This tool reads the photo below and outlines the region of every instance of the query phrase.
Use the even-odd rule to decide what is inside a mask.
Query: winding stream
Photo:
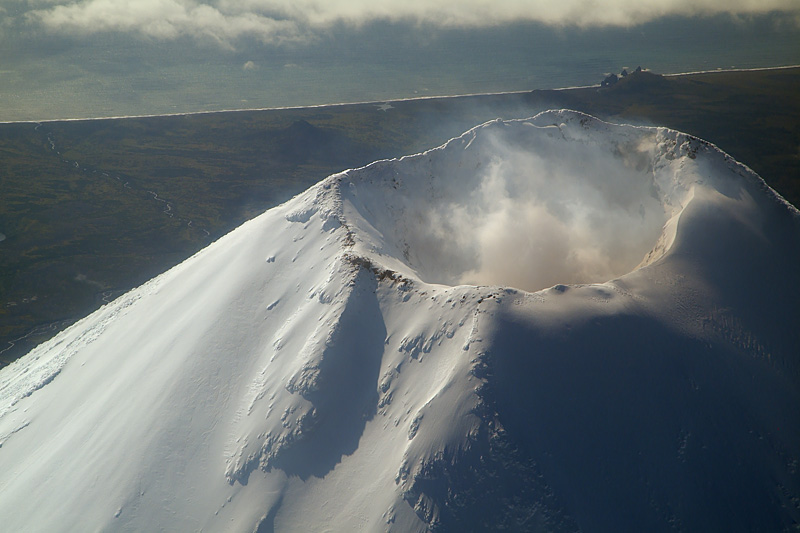
[[[194,225],[193,220],[176,216],[174,209],[174,205],[172,201],[162,198],[157,191],[141,189],[132,185],[129,179],[123,182],[123,177],[102,170],[92,169],[86,166],[82,166],[78,161],[71,160],[61,157],[61,161],[77,169],[81,169],[85,172],[90,172],[93,174],[98,174],[106,178],[113,179],[121,183],[123,188],[132,191],[142,191],[148,193],[154,201],[165,204],[162,211],[165,215],[178,221],[185,222],[188,227],[203,232],[207,238],[212,234],[205,228]],[[46,139],[49,145],[51,151],[60,156],[62,155],[55,142],[52,132],[45,130]],[[38,131],[43,127],[43,123],[37,123],[33,131]],[[0,234],[0,242],[4,239],[4,235]]]

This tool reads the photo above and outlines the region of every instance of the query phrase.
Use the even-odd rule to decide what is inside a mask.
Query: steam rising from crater
[[[424,281],[453,285],[464,284],[503,285],[533,291],[559,284],[603,282],[623,275],[636,268],[657,241],[668,218],[653,181],[650,139],[638,137],[605,144],[590,138],[575,137],[576,126],[569,127],[572,138],[565,142],[566,124],[542,126],[531,123],[498,123],[489,130],[476,130],[447,145],[442,151],[388,163],[382,173],[395,190],[388,194],[390,206],[374,210],[370,196],[359,190],[354,193],[364,205],[362,214],[384,238],[379,253],[399,258]]]
[[[480,187],[471,196],[472,203],[464,206],[452,206],[453,238],[464,249],[474,248],[478,265],[460,275],[459,282],[473,284],[503,284],[531,290],[563,283],[602,282],[627,273],[637,265],[657,240],[664,222],[664,213],[646,177],[622,165],[618,158],[598,150],[567,155],[563,160],[555,161],[527,152],[509,150],[492,160],[481,179]]]

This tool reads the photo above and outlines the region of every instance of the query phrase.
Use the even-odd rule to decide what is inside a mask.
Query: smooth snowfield
[[[707,143],[670,130],[607,124],[578,112],[550,111],[527,120],[489,122],[431,151],[333,175],[289,202],[251,220],[177,267],[112,302],[0,372],[0,524],[9,531],[453,531],[511,529],[552,531],[785,530],[800,524],[800,360],[800,279],[800,215],[750,171]]]

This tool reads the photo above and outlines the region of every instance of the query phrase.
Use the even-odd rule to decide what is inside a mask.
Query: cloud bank
[[[690,16],[722,14],[747,15],[779,11],[790,13],[800,21],[800,5],[794,0],[733,0],[725,3],[714,0],[614,0],[598,1],[576,0],[494,0],[469,0],[433,2],[426,0],[283,0],[40,0],[31,3],[37,7],[26,12],[23,17],[29,22],[55,32],[87,34],[103,32],[129,32],[156,39],[171,40],[184,36],[212,39],[225,45],[247,36],[268,43],[305,40],[321,29],[337,24],[359,25],[378,20],[403,21],[442,27],[482,27],[515,22],[537,22],[550,25],[587,27],[608,26],[629,26],[648,22],[663,16]]]

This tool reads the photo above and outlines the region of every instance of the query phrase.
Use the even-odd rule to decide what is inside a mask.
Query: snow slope
[[[749,170],[706,142],[669,130],[607,124],[577,112],[549,111],[527,120],[489,122],[431,151],[334,175],[285,204],[250,221],[178,266],[107,305],[0,372],[0,522],[7,531],[398,531],[511,529],[560,531],[781,530],[800,524],[800,308],[800,215]]]

